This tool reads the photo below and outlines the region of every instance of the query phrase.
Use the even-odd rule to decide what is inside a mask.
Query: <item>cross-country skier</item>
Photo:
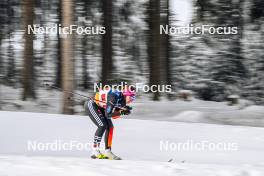
[[[126,105],[130,103],[135,99],[136,94],[134,89],[130,87],[127,87],[121,91],[117,90],[110,89],[106,90],[101,90],[96,93],[94,100],[90,99],[91,100],[86,101],[85,106],[86,113],[87,113],[93,122],[97,127],[94,137],[94,144],[92,150],[92,158],[120,160],[121,158],[112,153],[111,148],[112,144],[113,132],[114,128],[111,118],[115,119],[120,117],[122,115],[130,115],[132,108]],[[99,150],[101,141],[103,134],[104,136],[105,148],[105,152],[103,153]]]

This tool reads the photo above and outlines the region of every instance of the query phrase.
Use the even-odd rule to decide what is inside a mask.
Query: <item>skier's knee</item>
[[[98,129],[96,130],[103,132],[105,132],[106,128],[107,129],[105,125],[101,126],[98,126]]]
[[[108,125],[108,129],[114,128],[113,124],[112,123]]]

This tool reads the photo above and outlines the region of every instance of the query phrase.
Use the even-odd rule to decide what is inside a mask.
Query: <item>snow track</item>
[[[200,164],[178,163],[174,163],[151,161],[134,161],[124,160],[120,161],[100,160],[96,160],[80,158],[58,157],[35,157],[13,156],[0,156],[0,171],[1,175],[16,176],[36,176],[34,175],[43,176],[70,176],[74,175],[83,176],[133,176],[137,175],[156,176],[173,176],[177,175],[186,176],[263,176],[264,170],[264,165],[258,165],[254,166],[248,165],[231,166],[225,165]]]
[[[123,119],[114,121],[115,127],[113,146],[113,151],[125,160],[120,161],[98,160],[89,159],[90,154],[90,150],[78,150],[74,148],[71,150],[28,150],[28,141],[45,144],[60,141],[67,143],[74,141],[80,143],[92,142],[93,135],[95,128],[88,117],[82,116],[70,116],[51,114],[0,111],[0,175],[3,176],[43,176],[73,175],[112,176],[148,175],[159,176],[168,175],[195,176],[260,176],[264,176],[264,128],[196,123],[169,122],[145,120]],[[229,151],[223,150],[212,150],[206,149],[202,150],[181,148],[175,151],[175,145],[181,143],[188,143],[188,141],[196,144],[205,141],[212,144],[223,143],[234,143],[236,146]],[[169,144],[168,150],[165,149],[166,143]],[[172,162],[167,162],[170,158],[174,158]]]

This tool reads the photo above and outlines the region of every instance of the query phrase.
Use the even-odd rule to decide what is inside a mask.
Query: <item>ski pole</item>
[[[83,99],[78,98],[71,96],[69,96],[68,99],[71,100],[75,101],[75,100],[79,101],[83,101]]]
[[[47,84],[49,83],[44,83],[45,86],[53,88],[59,90],[63,92],[64,91],[69,93],[73,95],[76,95],[86,98],[96,101],[103,103],[107,104],[106,103],[105,101],[98,100],[94,98],[90,97],[77,93],[71,92],[73,91],[63,90],[63,89],[53,85]],[[115,107],[120,109],[123,110],[127,110],[127,108],[124,108],[119,106],[115,106]],[[110,102],[112,105],[114,104]]]
[[[50,87],[61,91],[64,92],[62,91],[67,92],[73,95],[77,95],[85,98],[92,99],[92,98],[81,94],[66,90],[63,90],[63,89],[53,85],[47,84],[49,83],[44,83],[44,86]]]
[[[67,98],[75,103],[75,105],[83,105],[84,101],[84,99],[78,98],[71,96]]]

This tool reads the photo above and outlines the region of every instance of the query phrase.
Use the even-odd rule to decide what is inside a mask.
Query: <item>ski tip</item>
[[[172,158],[168,160],[168,162],[172,162],[173,160],[173,158]]]
[[[91,155],[91,159],[96,159],[98,158],[94,155]]]
[[[104,156],[100,156],[100,157],[93,155],[91,155],[91,159],[110,159],[108,157]]]
[[[174,159],[172,158],[167,161],[168,162],[173,162]],[[185,163],[187,161],[183,160],[181,161],[179,162],[181,163]]]

